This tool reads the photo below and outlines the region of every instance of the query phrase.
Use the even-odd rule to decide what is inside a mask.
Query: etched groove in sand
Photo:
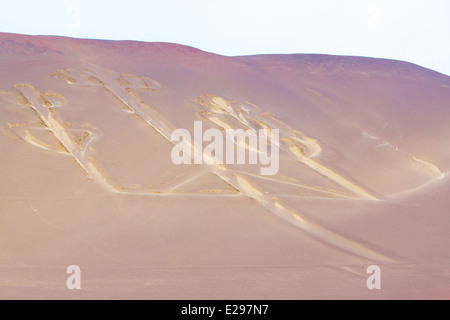
[[[317,186],[311,186],[299,183],[296,179],[281,176],[278,178],[274,178],[267,176],[262,176],[246,172],[238,171],[235,173],[239,173],[248,177],[254,178],[261,181],[260,183],[264,184],[264,181],[268,181],[272,182],[276,184],[277,189],[279,189],[284,185],[295,187],[296,190],[307,190],[315,192],[313,193],[303,193],[304,195],[308,195],[314,197],[329,197],[346,199],[355,198],[354,194],[346,193],[334,189]],[[273,191],[273,193],[277,194],[277,191]],[[283,194],[281,195],[285,196],[288,194]]]
[[[413,156],[413,160],[425,167],[429,170],[430,174],[436,177],[439,177],[443,175],[443,173],[437,166],[430,162],[423,160],[417,158]]]
[[[46,128],[45,129],[41,128],[30,128],[28,129],[24,129],[23,131],[19,130],[13,130],[14,133],[30,144],[48,151],[56,152],[61,154],[68,155],[68,151],[54,136],[51,131]],[[49,135],[45,135],[46,132]]]
[[[75,84],[79,82],[76,79],[70,75],[70,71],[69,69],[67,70],[59,70],[56,72],[50,74],[51,77],[59,77],[66,80],[68,84]]]
[[[17,100],[17,104],[25,106],[31,106],[31,104],[28,100],[19,90],[13,89],[11,91],[13,95],[16,99]]]
[[[376,261],[391,263],[397,263],[397,261],[385,255],[379,253],[367,247],[362,245],[356,241],[351,240],[324,227],[300,215],[294,210],[284,205],[275,199],[274,207],[272,211],[276,213],[280,217],[292,223],[301,229],[327,244],[335,247],[347,252],[358,256]]]

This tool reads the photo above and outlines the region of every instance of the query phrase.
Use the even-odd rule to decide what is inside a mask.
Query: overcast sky
[[[31,34],[60,35],[85,38],[174,42],[188,45],[211,52],[227,55],[242,55],[268,53],[319,53],[378,57],[409,61],[435,70],[450,75],[450,0],[444,0],[270,0],[61,0],[3,0],[0,12],[0,32],[9,32]]]

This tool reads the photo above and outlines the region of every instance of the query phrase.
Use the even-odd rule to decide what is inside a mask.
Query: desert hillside
[[[0,298],[277,299],[324,298],[450,298],[450,198],[450,77],[406,62],[370,58],[303,54],[227,57],[176,44],[89,40],[0,33],[0,290]],[[279,167],[275,174],[261,175],[263,165],[207,163],[177,165],[170,159],[174,146],[171,136],[175,129],[184,128],[194,133],[194,122],[201,121],[204,130],[251,129],[279,133],[279,141],[269,143],[270,150],[279,150]],[[66,267],[77,264],[82,270],[82,291],[69,291],[66,287]],[[381,266],[383,290],[370,291],[366,287],[366,268],[371,265]],[[193,141],[193,154],[200,151]],[[250,155],[251,146],[242,144]]]

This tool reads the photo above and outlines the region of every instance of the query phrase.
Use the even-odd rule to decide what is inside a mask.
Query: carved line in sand
[[[267,113],[263,113],[258,116],[256,112],[251,112],[251,108],[257,110],[256,106],[249,104],[235,110],[227,100],[215,96],[199,97],[197,102],[207,106],[212,113],[202,112],[201,114],[220,127],[227,128],[228,124],[220,120],[216,115],[225,115],[233,117],[248,128],[252,128],[251,123],[255,123],[257,127],[266,128],[271,135],[271,128],[278,128],[291,134],[283,138],[279,146],[284,151],[289,150],[298,161],[309,166],[319,173],[327,177],[362,197],[366,199],[376,199],[358,186],[311,159],[320,154],[321,148],[317,141],[297,131],[290,128]],[[352,254],[379,261],[394,262],[393,260],[325,228],[305,217],[282,203],[280,199],[273,197],[249,180],[249,175],[231,170],[225,165],[219,165],[216,160],[216,164],[206,166],[210,171],[244,195],[254,200],[279,217],[293,224],[321,241]],[[53,74],[65,79],[69,84],[92,85],[102,87],[123,103],[125,112],[136,114],[171,143],[171,133],[174,129],[158,111],[148,106],[134,90],[130,88],[129,83],[121,80],[108,82],[100,79],[108,79],[112,77],[102,77],[103,70],[90,71],[86,70],[77,73],[83,77],[75,79],[73,70],[61,71]],[[194,155],[203,152],[193,144]],[[196,177],[192,177],[179,185],[190,183]],[[281,179],[279,183],[286,183]]]

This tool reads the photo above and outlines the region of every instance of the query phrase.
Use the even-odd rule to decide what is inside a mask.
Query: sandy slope
[[[174,44],[100,41],[0,34],[0,144],[3,150],[0,165],[0,298],[327,298],[449,298],[450,225],[448,192],[450,188],[450,78],[405,62],[365,58],[312,55],[288,55],[225,57]],[[192,130],[195,120],[202,120],[204,128],[279,129],[280,170],[275,176],[261,176],[258,165],[173,165],[169,156],[174,145],[169,138],[176,127]],[[373,263],[382,266],[382,291],[371,291],[366,288],[366,268]],[[67,291],[65,269],[74,263],[82,268],[82,291]]]

